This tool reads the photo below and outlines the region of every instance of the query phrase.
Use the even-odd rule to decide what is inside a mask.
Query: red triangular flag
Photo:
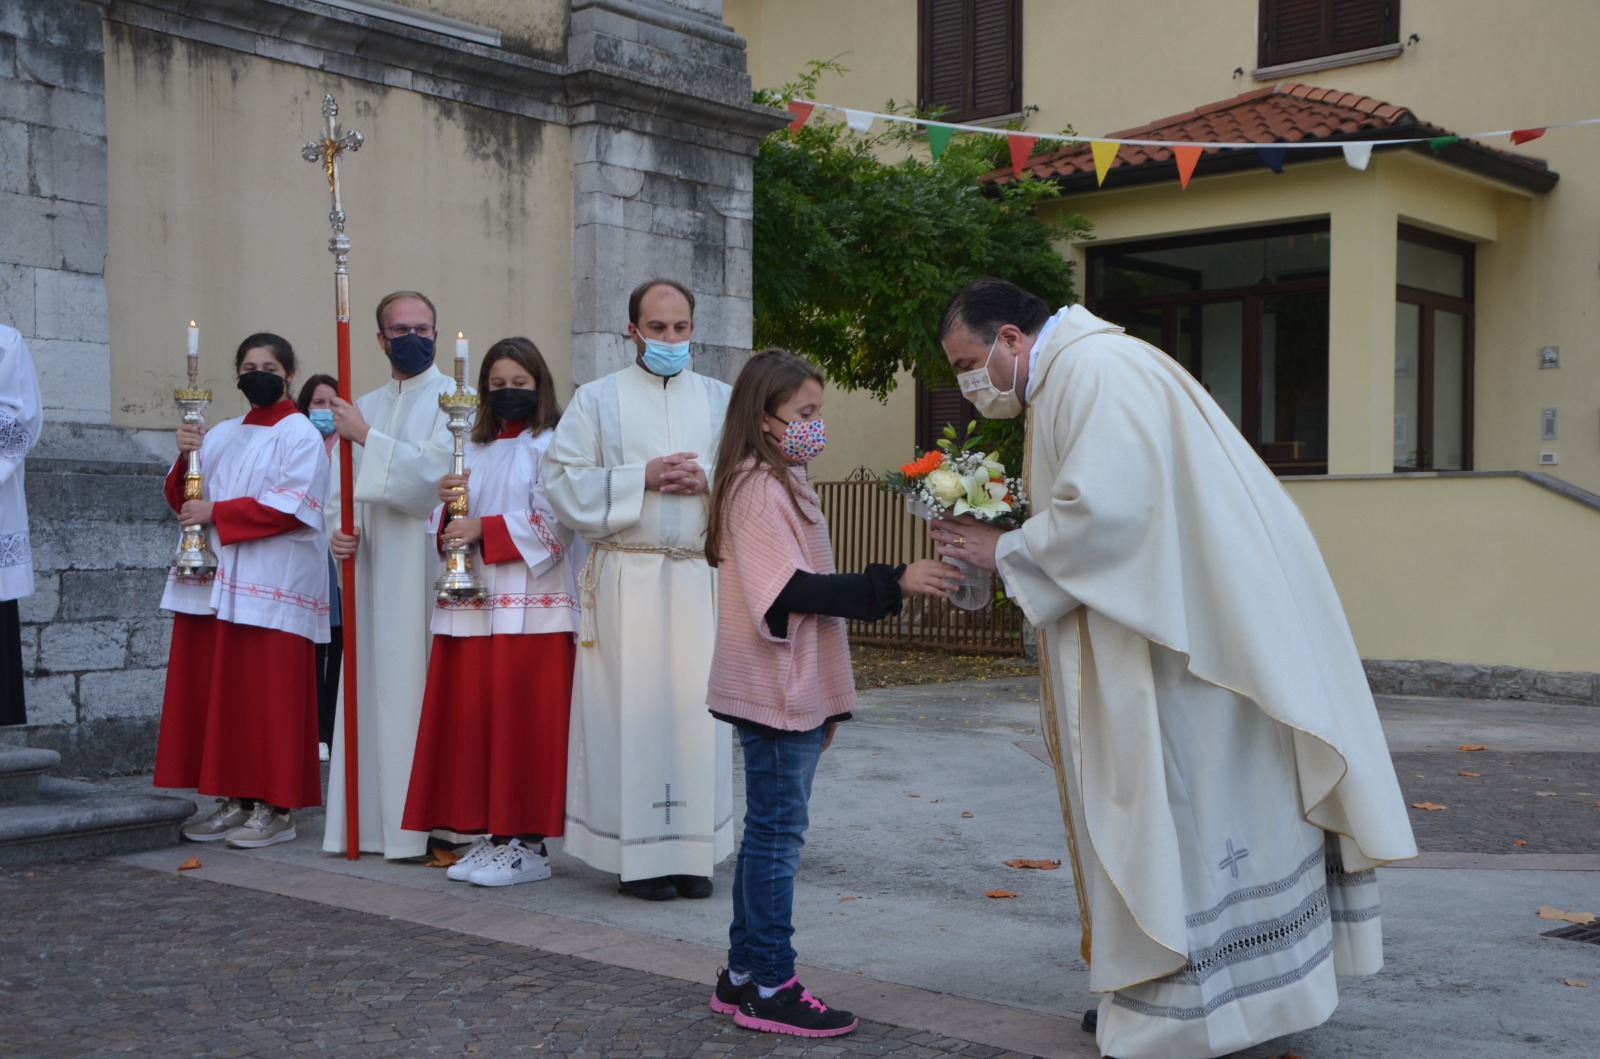
[[[814,103],[797,100],[792,100],[787,103],[787,109],[795,115],[794,119],[790,122],[788,128],[791,133],[797,133],[806,122],[814,110]]]
[[[1010,154],[1014,173],[1019,180],[1023,178],[1023,171],[1033,146],[1037,142],[1037,137],[1016,135],[1010,135],[1008,138]]]
[[[1542,137],[1547,130],[1543,128],[1523,129],[1513,130],[1510,135],[1511,142],[1516,145]]]
[[[1182,188],[1186,189],[1203,149],[1199,145],[1185,144],[1176,144],[1171,147],[1176,162]]]

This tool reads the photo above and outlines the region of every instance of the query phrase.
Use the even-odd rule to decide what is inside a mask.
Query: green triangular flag
[[[952,127],[941,125],[927,125],[926,128],[931,156],[933,161],[937,161],[951,139],[954,131]]]
[[[1429,139],[1428,142],[1430,149],[1436,152],[1445,147],[1460,141],[1460,137],[1455,135],[1448,135]]]

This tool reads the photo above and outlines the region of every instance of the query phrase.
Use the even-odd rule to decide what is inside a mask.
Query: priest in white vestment
[[[939,338],[968,398],[989,418],[1028,413],[1026,484],[1033,514],[1019,529],[1005,533],[966,518],[934,524],[941,552],[1000,572],[1008,592],[1040,632],[1042,720],[1062,796],[1091,988],[1101,999],[1092,1017],[1101,1053],[1125,1059],[1221,1056],[1327,1020],[1337,1003],[1335,974],[1372,974],[1383,966],[1375,867],[1417,853],[1406,812],[1353,637],[1308,525],[1275,477],[1200,384],[1172,358],[1075,305],[1052,315],[1043,301],[1001,280],[981,280],[959,292],[940,321]]]
[[[715,627],[715,575],[703,557],[709,476],[730,393],[728,384],[689,370],[693,299],[688,289],[669,281],[652,281],[633,291],[629,333],[635,345],[636,363],[579,388],[556,429],[544,462],[548,498],[558,519],[592,544],[581,582],[581,630],[574,677],[564,850],[598,869],[619,874],[624,892],[649,900],[711,896],[713,868],[734,850],[730,727],[712,718],[705,706]]]
[[[428,834],[401,828],[421,712],[431,634],[429,625],[438,560],[434,539],[426,532],[427,519],[436,505],[439,482],[452,468],[453,442],[438,396],[454,391],[454,380],[434,367],[436,313],[430,300],[415,292],[395,292],[378,303],[379,344],[391,363],[391,380],[353,403],[335,401],[335,423],[339,433],[359,446],[354,454],[355,539],[335,531],[329,540],[337,556],[354,549],[356,557],[356,597],[346,603],[356,616],[359,850],[398,860],[426,854]],[[332,751],[323,849],[340,854],[347,849],[344,700],[341,692]],[[340,483],[335,462],[335,494],[330,503],[330,523],[337,525]]]
[[[18,600],[34,593],[34,577],[24,490],[24,460],[39,438],[42,421],[42,408],[34,363],[19,331],[0,323],[0,725],[25,724],[24,690]]]

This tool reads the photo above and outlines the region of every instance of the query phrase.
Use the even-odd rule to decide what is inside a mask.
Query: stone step
[[[38,779],[38,800],[31,804],[0,806],[0,866],[23,866],[49,861],[117,855],[171,846],[179,841],[179,828],[197,809],[187,798],[109,790],[93,784],[45,776]]]
[[[0,807],[35,803],[39,798],[39,784],[41,777],[60,764],[60,754],[53,750],[22,747],[0,747]]]

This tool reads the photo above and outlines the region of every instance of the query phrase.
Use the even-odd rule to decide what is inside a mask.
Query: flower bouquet
[[[954,427],[947,425],[935,449],[882,476],[882,488],[905,495],[908,512],[929,521],[943,514],[959,516],[965,514],[1006,529],[1015,528],[1026,516],[1027,497],[1020,480],[1009,475],[995,453],[984,454],[977,446],[977,439],[969,436],[966,442],[958,444]],[[992,595],[992,574],[947,555],[941,559],[963,571],[963,584],[949,595],[952,602],[963,609],[976,610],[986,606]]]

